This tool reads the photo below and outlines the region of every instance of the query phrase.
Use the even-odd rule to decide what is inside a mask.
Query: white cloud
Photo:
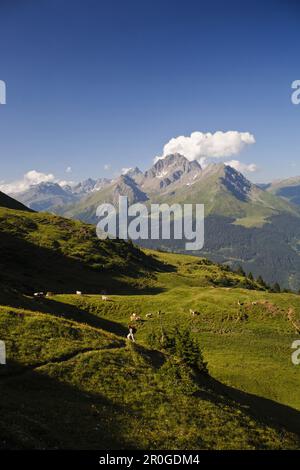
[[[246,164],[237,160],[232,160],[224,163],[229,166],[230,166],[238,171],[242,173],[253,173],[258,171],[258,169],[257,165],[253,163],[251,164]]]
[[[121,173],[122,175],[126,175],[128,172],[132,170],[132,168],[128,167],[130,168],[122,168]]]
[[[0,184],[0,190],[5,193],[10,194],[19,193],[27,190],[31,186],[39,184],[43,182],[48,182],[57,183],[62,186],[69,182],[65,181],[61,181],[55,177],[52,173],[47,174],[45,173],[39,172],[35,170],[29,170],[21,179],[13,181],[14,182]]]
[[[105,172],[106,171],[110,170],[111,166],[110,164],[105,164],[104,167]]]
[[[58,184],[63,188],[66,186],[71,186],[71,187],[75,185],[76,184],[77,184],[76,182],[68,180],[61,180],[57,181],[54,181]]]
[[[205,133],[197,131],[188,136],[180,136],[173,138],[164,145],[162,157],[157,157],[156,160],[173,153],[180,153],[190,160],[196,160],[214,158],[223,158],[239,154],[244,147],[255,143],[255,138],[250,132],[227,131],[229,132],[218,131],[214,133]]]
[[[42,182],[54,182],[55,178],[53,174],[47,174],[39,172],[35,170],[30,170],[19,180],[14,181],[10,183],[4,183],[0,186],[0,190],[6,193],[18,193],[26,190],[32,185],[38,184]]]

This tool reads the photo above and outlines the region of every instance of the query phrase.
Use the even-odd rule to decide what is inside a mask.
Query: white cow
[[[82,291],[76,291],[76,295],[82,295]]]
[[[192,310],[191,308],[189,311],[190,313],[193,317],[196,316],[200,315],[200,312]]]
[[[45,296],[44,292],[35,292],[34,295],[36,297],[44,297]]]
[[[141,321],[141,317],[135,313],[134,313],[130,316],[130,320],[133,321]]]

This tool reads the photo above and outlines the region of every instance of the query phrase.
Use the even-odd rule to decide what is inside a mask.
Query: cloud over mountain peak
[[[230,131],[225,132],[219,131],[212,133],[209,132],[205,133],[199,131],[195,131],[189,136],[180,136],[170,139],[164,146],[162,156],[155,158],[157,160],[170,154],[179,153],[185,155],[190,161],[197,160],[221,158],[229,157],[234,155],[238,155],[246,146],[251,145],[255,143],[255,139],[254,135],[248,132]]]

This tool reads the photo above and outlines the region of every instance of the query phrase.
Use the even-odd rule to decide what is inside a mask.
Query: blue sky
[[[139,0],[80,0],[0,0],[0,78],[7,84],[7,104],[0,107],[0,136],[1,180],[7,182],[20,179],[29,169],[53,174],[60,179],[80,180],[86,177],[114,176],[123,167],[139,165],[143,170],[151,165],[154,157],[162,154],[164,145],[173,137],[190,135],[192,131],[211,132],[232,130],[252,133],[257,143],[245,147],[240,154],[227,158],[240,160],[246,164],[255,163],[260,170],[250,175],[251,179],[259,181],[300,174],[300,107],[291,104],[291,82],[300,78],[299,59],[299,7],[296,0],[245,1]],[[66,174],[67,166],[73,169]]]

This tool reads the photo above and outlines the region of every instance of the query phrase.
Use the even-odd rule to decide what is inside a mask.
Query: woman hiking
[[[127,336],[127,339],[133,341],[131,342],[135,342],[134,334],[137,332],[135,331],[137,331],[135,326],[133,325],[128,325],[129,332]]]

